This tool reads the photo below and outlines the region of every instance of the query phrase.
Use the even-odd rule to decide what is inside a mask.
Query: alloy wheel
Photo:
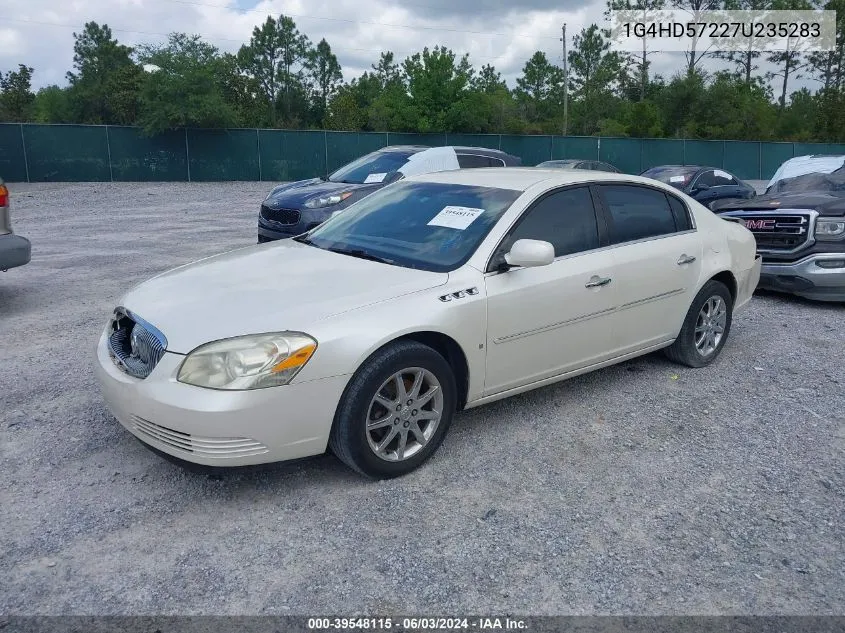
[[[443,389],[435,374],[423,368],[413,367],[396,372],[383,383],[372,399],[368,408],[366,433],[369,446],[378,457],[387,461],[397,462],[411,458],[424,448],[434,436],[443,414]]]

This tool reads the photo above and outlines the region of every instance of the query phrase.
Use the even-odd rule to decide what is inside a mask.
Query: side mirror
[[[524,239],[520,239],[513,244],[509,252],[505,254],[505,261],[509,266],[532,267],[545,266],[551,264],[555,258],[554,246],[549,242],[538,240]]]
[[[703,183],[698,183],[693,189],[693,191],[703,191],[708,190],[711,188],[709,184]]]

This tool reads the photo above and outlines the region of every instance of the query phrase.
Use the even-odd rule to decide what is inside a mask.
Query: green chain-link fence
[[[768,179],[785,159],[804,154],[845,154],[845,144],[824,144],[694,140],[464,134],[427,134],[235,129],[192,129],[171,131],[154,137],[145,137],[138,128],[114,126],[0,124],[0,177],[11,182],[112,181],[286,181],[324,175],[359,156],[388,145],[412,144],[431,145],[467,145],[500,149],[519,156],[525,165],[534,165],[545,160],[567,158],[595,159],[609,162],[628,173],[637,173],[658,164],[698,164],[724,168],[746,179]]]

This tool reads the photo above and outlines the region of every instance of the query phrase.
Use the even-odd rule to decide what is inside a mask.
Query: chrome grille
[[[111,324],[111,332],[108,340],[110,355],[117,366],[126,373],[137,378],[147,378],[163,356],[166,348],[167,342],[163,335],[152,326],[123,308],[117,308]]]
[[[261,216],[266,220],[285,225],[294,225],[300,222],[301,214],[299,210],[289,209],[273,209],[265,205],[261,205]]]
[[[138,416],[132,416],[133,428],[142,436],[183,452],[205,457],[218,458],[229,458],[259,455],[269,452],[268,448],[260,442],[247,438],[211,438],[194,435],[178,431],[156,424]]]
[[[762,252],[775,252],[786,253],[798,250],[812,239],[812,213],[780,213],[745,211],[738,211],[721,214],[742,220],[743,224],[754,234],[757,244],[758,250]]]

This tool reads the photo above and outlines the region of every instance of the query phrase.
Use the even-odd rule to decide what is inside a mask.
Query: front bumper
[[[310,230],[306,222],[300,222],[294,225],[282,225],[259,220],[258,227],[258,243],[290,238],[300,235]]]
[[[793,263],[782,263],[764,262],[762,267],[759,288],[794,294],[808,299],[824,301],[845,301],[845,267],[827,268],[819,266],[818,262],[837,260],[845,260],[845,253],[826,253],[811,255]]]
[[[259,212],[258,227],[258,239],[259,243],[281,239],[291,238],[305,233],[317,227],[331,217],[331,213],[322,209],[314,210],[304,209],[300,211],[300,220],[295,224],[284,224],[266,219]]]
[[[7,234],[5,235],[0,235],[0,270],[5,270],[25,265],[31,260],[31,244],[26,238],[13,234]]]
[[[120,371],[109,356],[106,337],[104,332],[97,346],[96,374],[107,405],[122,426],[144,443],[181,460],[208,466],[240,466],[281,461],[325,453],[335,411],[350,376],[340,376],[252,391],[224,391],[201,388],[176,382],[176,374],[184,356],[167,352],[147,379],[136,379]]]

